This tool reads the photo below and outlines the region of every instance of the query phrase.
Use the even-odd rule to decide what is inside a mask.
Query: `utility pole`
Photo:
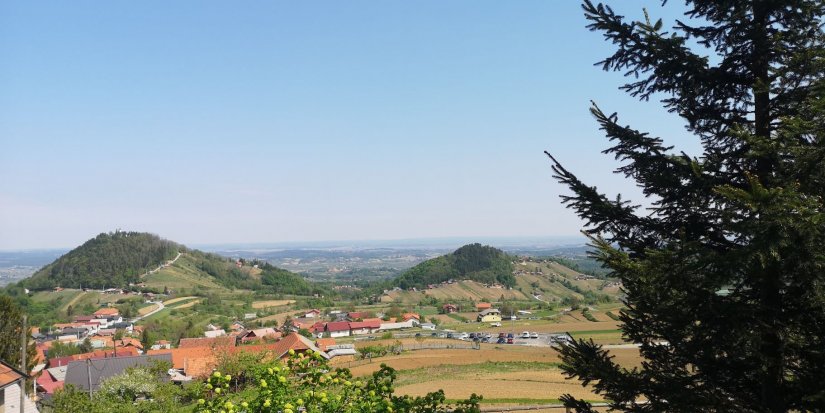
[[[21,343],[21,371],[27,375],[24,377],[20,387],[20,413],[24,413],[25,405],[25,399],[26,381],[29,375],[29,372],[26,367],[26,357],[28,341],[27,338],[27,315],[23,315],[22,318]]]
[[[91,365],[91,359],[86,358],[87,374],[88,380],[89,394],[89,398],[92,399],[92,393],[93,395],[92,388]]]

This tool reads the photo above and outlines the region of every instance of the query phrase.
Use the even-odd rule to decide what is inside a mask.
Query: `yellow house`
[[[500,311],[497,309],[487,309],[479,313],[477,318],[479,322],[499,322],[502,320]]]

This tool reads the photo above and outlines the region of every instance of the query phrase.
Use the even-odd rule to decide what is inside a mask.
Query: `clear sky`
[[[100,232],[118,229],[148,231],[185,244],[470,236],[552,236],[577,234],[582,222],[558,202],[565,188],[555,182],[542,150],[550,150],[572,171],[610,194],[638,195],[635,185],[610,172],[618,164],[599,152],[608,145],[587,111],[591,98],[607,111],[618,111],[622,120],[688,150],[696,147],[678,119],[662,110],[658,102],[639,102],[617,90],[623,78],[592,65],[613,50],[598,33],[588,32],[578,1],[378,1],[374,2],[176,1],[0,1],[0,249],[73,247]],[[658,1],[617,1],[617,10],[639,19],[647,6],[653,16],[676,17],[682,4],[671,1],[664,10]]]

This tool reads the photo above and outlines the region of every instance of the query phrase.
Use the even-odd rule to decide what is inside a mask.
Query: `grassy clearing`
[[[157,309],[159,305],[155,304],[152,304],[147,306],[143,307],[138,310],[138,315],[143,316]]]

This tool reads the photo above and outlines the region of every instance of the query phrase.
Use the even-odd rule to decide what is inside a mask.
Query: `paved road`
[[[154,310],[142,316],[137,317],[131,320],[132,323],[135,323],[158,312],[163,310],[165,308],[164,304],[160,301],[155,301],[150,303],[155,304],[159,307]]]

